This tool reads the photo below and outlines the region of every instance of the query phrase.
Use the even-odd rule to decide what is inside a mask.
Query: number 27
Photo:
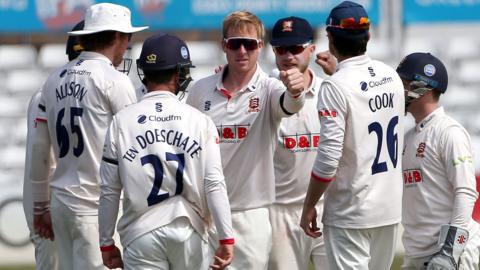
[[[153,186],[147,199],[148,206],[151,206],[161,202],[166,199],[170,197],[169,193],[158,194],[163,182],[164,173],[161,159],[157,155],[149,154],[150,155],[143,156],[140,161],[143,167],[147,164],[152,164],[154,171],[154,181]],[[184,158],[184,154],[175,154],[167,152],[166,155],[166,161],[174,161],[178,163],[178,166],[176,172],[176,185],[175,195],[181,194],[183,190],[183,178],[185,161]]]

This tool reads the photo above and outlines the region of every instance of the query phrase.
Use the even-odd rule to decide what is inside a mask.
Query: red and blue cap
[[[280,46],[291,46],[303,44],[313,41],[313,30],[311,26],[308,21],[302,18],[292,16],[280,19],[276,22],[272,30],[272,34],[270,44],[275,47]]]
[[[363,38],[368,36],[370,25],[370,21],[367,13],[362,5],[349,1],[344,1],[332,9],[326,21],[326,27],[327,31],[337,36],[353,39],[358,38]]]

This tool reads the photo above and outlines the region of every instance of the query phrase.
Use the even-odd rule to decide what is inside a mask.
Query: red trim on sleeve
[[[328,183],[334,180],[335,179],[334,177],[330,178],[323,178],[316,175],[312,172],[311,175],[314,180],[321,182]]]
[[[226,239],[223,239],[219,241],[220,243],[220,245],[233,245],[235,242],[234,238],[230,238]]]
[[[38,122],[47,122],[47,119],[41,118],[36,118],[35,120]]]
[[[115,246],[113,243],[112,245],[106,246],[101,246],[100,248],[101,252],[108,252],[114,250]]]

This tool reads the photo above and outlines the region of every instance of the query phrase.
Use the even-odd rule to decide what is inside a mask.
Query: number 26
[[[388,170],[387,165],[385,161],[379,163],[379,159],[382,148],[383,136],[383,128],[379,122],[372,122],[368,127],[369,134],[375,132],[377,136],[378,142],[377,146],[376,155],[371,168],[372,175],[384,172]],[[396,125],[398,124],[398,116],[394,116],[389,122],[386,132],[386,140],[388,153],[391,160],[394,168],[396,168],[398,159],[398,134],[394,133]]]

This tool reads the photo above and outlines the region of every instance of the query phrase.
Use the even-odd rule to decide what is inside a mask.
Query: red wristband
[[[312,171],[311,175],[314,180],[320,182],[328,183],[333,181],[335,179],[334,177],[330,178],[323,178],[319,176],[315,175]]]
[[[235,242],[234,238],[230,238],[226,239],[223,239],[219,241],[220,243],[220,245],[233,245]]]
[[[112,245],[106,246],[101,246],[100,248],[101,252],[108,252],[114,250],[115,246],[113,243]]]

